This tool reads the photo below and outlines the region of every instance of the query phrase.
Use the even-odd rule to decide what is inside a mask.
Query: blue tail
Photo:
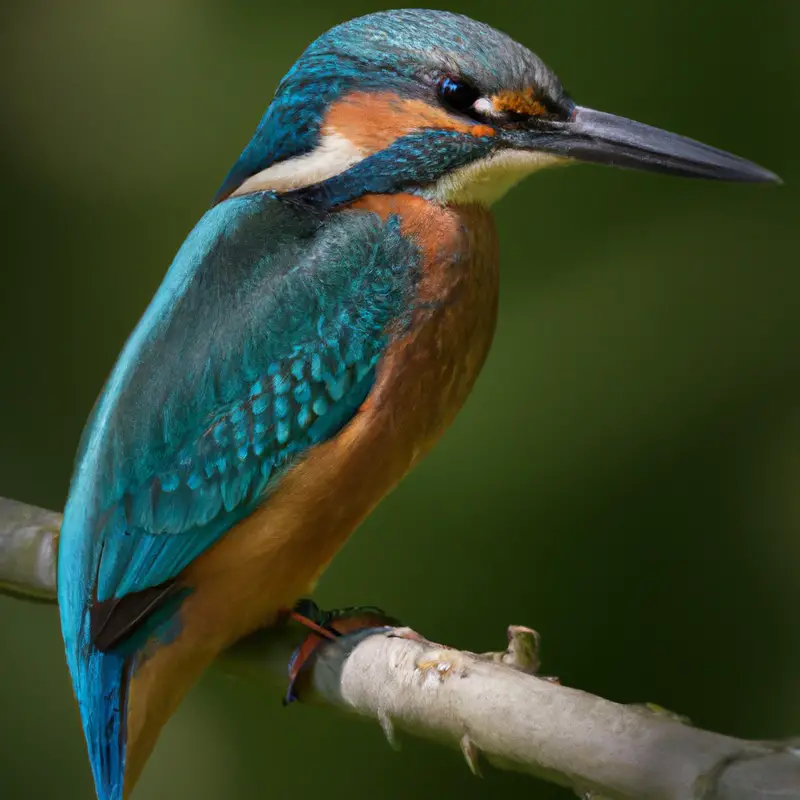
[[[129,671],[129,660],[123,655],[113,652],[101,652],[87,644],[77,656],[69,660],[89,754],[98,800],[122,800],[124,787],[126,742],[127,694],[130,678]]]
[[[74,477],[64,514],[59,540],[57,585],[59,609],[67,662],[81,719],[98,800],[123,800],[127,728],[127,709],[128,691],[135,654],[116,650],[100,651],[93,645],[91,629],[91,606],[96,597],[96,587],[99,564],[103,549],[103,538],[92,534],[96,524],[90,512],[97,504],[92,492],[94,473]]]

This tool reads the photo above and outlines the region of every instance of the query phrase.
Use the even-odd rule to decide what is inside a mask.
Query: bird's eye
[[[448,76],[441,78],[438,84],[438,94],[442,103],[453,110],[463,113],[471,110],[474,104],[481,96],[480,92],[472,85],[462,80]]]

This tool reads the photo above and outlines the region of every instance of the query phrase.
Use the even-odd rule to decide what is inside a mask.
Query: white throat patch
[[[550,166],[569,163],[570,159],[541,152],[506,149],[497,151],[486,157],[446,174],[424,192],[425,196],[444,204],[475,204],[489,206],[501,198],[513,186],[532,173]]]

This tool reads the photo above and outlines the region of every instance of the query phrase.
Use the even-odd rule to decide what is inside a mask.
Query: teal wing
[[[401,235],[398,221],[363,212],[343,212],[321,220],[266,193],[227,201],[209,212],[186,241],[152,303],[122,353],[85,431],[65,515],[59,554],[59,592],[65,638],[76,642],[87,635],[85,619],[88,608],[139,593],[143,600],[132,605],[135,615],[144,616],[156,598],[146,591],[167,583],[264,499],[283,471],[308,449],[334,435],[351,418],[371,389],[376,365],[392,333],[405,325],[420,258],[414,245]]]

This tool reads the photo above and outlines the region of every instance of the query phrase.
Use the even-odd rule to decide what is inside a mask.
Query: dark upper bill
[[[697,178],[760,183],[781,183],[780,178],[773,173],[747,160],[683,136],[615,115],[577,106],[570,121],[546,122],[533,129],[510,131],[506,134],[507,141],[514,146],[548,152],[582,161]]]

